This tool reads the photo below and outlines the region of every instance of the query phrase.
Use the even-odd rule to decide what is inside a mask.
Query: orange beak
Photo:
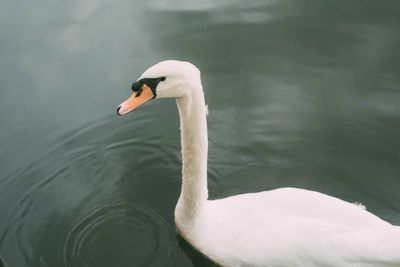
[[[124,115],[137,108],[154,97],[154,94],[152,90],[145,84],[143,84],[140,93],[136,92],[134,92],[131,96],[118,107],[117,112],[118,115]]]

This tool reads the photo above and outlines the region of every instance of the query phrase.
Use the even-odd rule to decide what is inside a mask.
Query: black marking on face
[[[138,96],[140,96],[142,89],[143,84],[146,84],[152,91],[154,95],[153,99],[154,98],[157,96],[156,91],[156,89],[159,83],[166,80],[166,77],[162,76],[163,77],[151,78],[144,78],[137,81],[132,84],[132,91],[137,93],[135,94]]]

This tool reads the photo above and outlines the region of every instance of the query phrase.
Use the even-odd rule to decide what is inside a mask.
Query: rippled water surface
[[[209,189],[211,198],[219,198],[244,192],[253,192],[288,186],[317,190],[350,201],[364,203],[369,210],[393,224],[400,223],[400,1],[337,1],[297,0],[271,1],[186,1],[76,0],[59,2],[47,0],[36,2],[22,0],[3,3],[0,15],[0,253],[8,267],[42,266],[89,267],[118,266],[214,266],[176,236],[173,220],[173,212],[180,188],[180,152],[178,115],[174,100],[156,101],[125,117],[115,116],[116,106],[130,94],[129,86],[148,66],[165,59],[180,59],[192,61],[201,69],[206,98],[209,108]]]

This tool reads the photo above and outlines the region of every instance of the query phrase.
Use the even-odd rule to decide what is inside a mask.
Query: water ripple
[[[140,193],[143,185],[139,181],[144,181],[148,175],[148,162],[158,162],[159,167],[168,170],[179,165],[176,145],[161,145],[157,135],[143,135],[141,128],[135,126],[144,122],[138,115],[134,125],[129,121],[124,122],[106,119],[94,123],[62,137],[33,161],[1,179],[2,190],[4,194],[0,195],[0,205],[4,211],[0,219],[0,247],[2,251],[13,249],[20,252],[18,257],[6,259],[11,263],[21,266],[64,266],[68,267],[113,266],[166,266],[172,250],[176,247],[175,236],[170,234],[167,222],[154,210],[152,205],[143,205]],[[139,137],[131,136],[132,129]],[[164,176],[152,175],[158,179]]]
[[[108,205],[95,207],[91,212],[86,213],[80,217],[73,223],[63,246],[63,259],[65,266],[111,266],[114,262],[125,263],[130,266],[164,266],[168,260],[170,250],[169,231],[166,223],[163,218],[150,208],[140,204],[120,203],[116,203]],[[118,253],[114,253],[117,248]]]

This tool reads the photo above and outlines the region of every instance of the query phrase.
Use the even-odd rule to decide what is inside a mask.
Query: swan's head
[[[135,109],[145,103],[156,98],[176,98],[184,96],[190,92],[190,91],[198,88],[200,84],[200,71],[192,64],[188,62],[171,60],[163,61],[147,69],[132,85],[132,89],[133,93],[132,96],[120,105],[117,110],[118,115],[124,115]]]

